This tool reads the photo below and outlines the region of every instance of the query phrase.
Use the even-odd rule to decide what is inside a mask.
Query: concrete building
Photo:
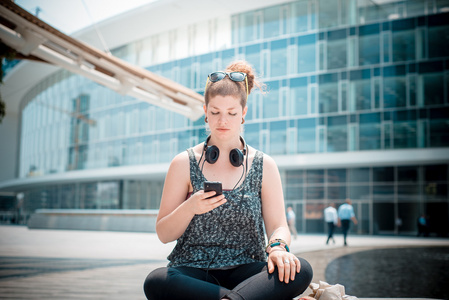
[[[243,135],[247,143],[271,155],[278,163],[283,181],[285,202],[296,211],[298,232],[324,233],[323,210],[330,201],[340,205],[347,197],[352,199],[359,225],[354,230],[360,234],[416,234],[418,217],[426,213],[432,235],[448,236],[449,230],[449,0],[356,0],[238,1],[214,2],[194,0],[172,0],[156,2],[97,24],[114,55],[202,93],[209,73],[223,68],[234,59],[245,59],[253,65],[268,86],[268,94],[253,93],[248,100],[248,112]],[[158,210],[165,172],[174,155],[204,140],[207,134],[202,118],[194,121],[170,111],[118,94],[87,79],[48,65],[32,62],[21,62],[7,72],[1,92],[7,104],[7,115],[0,127],[1,141],[0,187],[3,211],[16,209],[19,195],[22,215],[29,216],[38,209],[69,209],[104,212],[114,210],[132,214],[139,210]],[[91,27],[73,36],[96,47],[102,47]]]

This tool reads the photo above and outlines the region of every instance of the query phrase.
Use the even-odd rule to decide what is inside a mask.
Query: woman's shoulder
[[[199,152],[200,144],[197,145],[183,151],[178,154],[172,159],[171,164],[172,165],[176,166],[189,164],[190,160],[192,154],[198,160],[201,153]]]

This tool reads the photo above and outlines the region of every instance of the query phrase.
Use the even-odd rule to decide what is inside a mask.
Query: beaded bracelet
[[[284,248],[287,252],[290,252],[287,242],[281,239],[276,239],[269,242],[266,248],[266,253],[270,254],[269,253],[271,249],[272,248],[276,246],[280,246]]]

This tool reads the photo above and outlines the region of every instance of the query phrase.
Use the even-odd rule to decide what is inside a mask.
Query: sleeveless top
[[[224,190],[223,193],[228,202],[206,213],[194,216],[182,236],[178,238],[176,246],[168,257],[169,267],[184,266],[212,269],[224,269],[243,264],[259,261],[266,262],[264,228],[262,214],[261,191],[263,168],[263,153],[256,150],[252,165],[241,185],[230,191]],[[188,149],[190,165],[190,178],[193,188],[193,193],[203,189],[203,183],[206,179],[201,171],[194,154],[193,149]]]

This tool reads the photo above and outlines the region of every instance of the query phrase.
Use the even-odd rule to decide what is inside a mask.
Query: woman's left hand
[[[296,273],[299,273],[301,268],[299,259],[294,255],[282,249],[283,250],[272,249],[268,257],[268,269],[269,273],[273,273],[275,269],[275,266],[277,266],[279,275],[279,280],[282,282],[289,283],[289,279],[290,280],[294,281]]]

